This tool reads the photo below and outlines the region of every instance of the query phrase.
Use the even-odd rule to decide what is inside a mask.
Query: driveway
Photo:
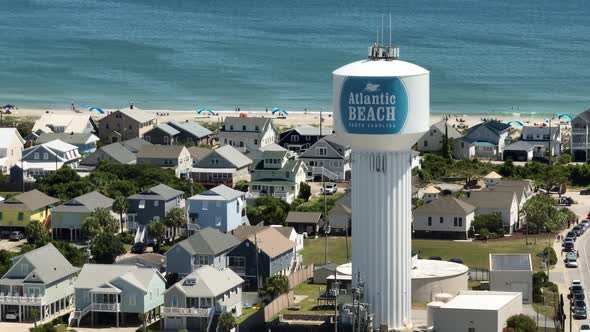
[[[28,332],[31,327],[32,329],[33,325],[34,324],[28,323],[8,322],[0,322],[0,331],[5,332]]]
[[[10,241],[6,239],[2,239],[1,241],[0,239],[0,250],[6,250],[16,252],[20,251],[19,247],[24,244],[26,243],[26,239],[25,239],[18,241]]]

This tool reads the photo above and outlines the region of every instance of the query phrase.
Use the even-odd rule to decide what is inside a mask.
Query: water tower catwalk
[[[389,46],[372,45],[369,49],[369,58],[346,65],[333,72],[334,123],[336,135],[352,146],[352,264],[355,275],[359,270],[364,284],[364,301],[369,304],[374,315],[373,326],[379,328],[386,326],[388,331],[411,331],[411,147],[429,128],[429,71],[414,64],[398,60],[399,49]]]

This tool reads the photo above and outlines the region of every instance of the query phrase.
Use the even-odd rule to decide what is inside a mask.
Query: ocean
[[[502,115],[567,113],[576,114],[590,108],[590,6],[583,0],[557,1],[533,0],[401,0],[397,1],[341,0],[237,0],[229,1],[193,0],[2,0],[0,15],[0,104],[14,104],[22,108],[68,108],[71,103],[110,108],[125,107],[130,101],[145,109],[193,110],[203,108],[218,110],[261,110],[278,107],[291,111],[332,111],[331,71],[347,63],[365,58],[368,46],[374,42],[384,16],[385,41],[389,41],[389,12],[392,16],[392,42],[401,47],[401,58],[431,70],[431,111],[441,113]]]

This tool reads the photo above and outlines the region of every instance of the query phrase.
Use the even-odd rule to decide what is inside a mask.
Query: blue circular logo
[[[356,134],[383,135],[381,134],[398,134],[405,124],[408,114],[408,98],[407,93],[402,81],[396,77],[361,77],[351,76],[346,78],[341,89],[340,102],[340,114],[343,125],[347,133]]]

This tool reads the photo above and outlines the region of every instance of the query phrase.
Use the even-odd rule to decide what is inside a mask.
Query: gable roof
[[[82,213],[91,212],[99,208],[108,208],[112,207],[114,200],[103,195],[97,191],[93,191],[76,197],[69,201],[52,209],[52,212],[80,212]]]
[[[551,132],[551,136],[555,136],[559,131],[560,130],[560,126],[523,126],[521,130],[521,135],[522,139],[527,140],[526,136],[528,135],[532,135],[533,136],[532,140],[536,139],[536,135],[540,135],[540,140],[543,140],[543,135],[549,135]]]
[[[230,249],[240,244],[240,240],[229,234],[222,233],[211,227],[207,227],[197,232],[188,238],[176,244],[187,250],[192,255],[198,254],[201,255],[217,255]]]
[[[587,110],[577,115],[574,119],[574,120],[579,117],[580,118],[584,120],[586,122],[590,122],[590,109]]]
[[[153,200],[158,199],[169,200],[175,197],[179,196],[184,195],[184,192],[179,190],[174,189],[164,184],[158,184],[158,185],[143,191],[137,194],[128,197],[128,199],[136,199],[134,200],[140,199]]]
[[[136,161],[136,155],[120,143],[116,142],[99,148],[101,152],[107,155],[114,160],[122,164],[128,164]],[[97,158],[99,152],[95,152],[84,161],[81,163],[86,164],[94,162],[93,160]],[[94,161],[98,164],[98,160]]]
[[[512,204],[513,200],[518,201],[514,192],[510,191],[471,191],[469,198],[465,199],[466,202],[478,208],[510,208]]]
[[[217,154],[225,159],[237,168],[241,168],[246,166],[252,163],[252,160],[235,148],[229,145],[225,145],[214,150]]]
[[[243,125],[258,126],[260,131],[264,131],[266,125],[272,123],[270,118],[257,117],[227,117],[224,119],[224,123],[225,129],[223,130],[229,131],[230,126],[234,126],[234,131],[241,131]]]
[[[25,141],[20,134],[16,128],[0,128],[0,147],[6,147],[8,143],[11,143],[13,138],[17,138],[17,140],[22,144],[26,143],[25,142]]]
[[[49,142],[38,145],[32,146],[22,151],[22,158],[25,158],[38,150],[45,151],[53,157],[49,158],[53,161],[57,159],[61,161],[66,161],[74,159],[80,157],[78,147],[64,142],[60,140],[54,140]],[[63,155],[56,153],[57,152],[63,153]]]
[[[165,124],[160,124],[158,125],[154,128],[149,131],[151,131],[157,129],[158,129],[162,131],[171,136],[175,136],[181,133],[176,129],[169,125],[164,123]]]
[[[24,259],[30,263],[33,267],[32,271],[22,280],[26,281],[36,282],[41,281],[46,284],[49,284],[75,273],[81,269],[73,266],[50,242],[49,244],[13,258],[12,257],[13,267],[17,266],[18,262]]]
[[[308,224],[312,223],[317,225],[320,221],[322,214],[319,212],[304,212],[290,211],[288,214],[285,222],[288,224],[301,224],[299,223]]]
[[[187,148],[193,160],[193,164],[199,161],[212,152],[212,150],[207,148],[200,147],[194,146],[192,146]]]
[[[150,268],[140,268],[135,265],[113,264],[89,264],[84,265],[74,286],[77,289],[93,289],[102,286],[106,283],[112,284],[115,280],[119,279],[131,284],[144,291],[145,292],[154,275],[158,275],[164,280],[156,269]]]
[[[522,201],[526,196],[526,188],[523,186],[502,186],[495,185],[491,186],[488,186],[480,191],[495,192],[512,192],[516,194],[517,201],[520,205]]]
[[[439,198],[423,205],[415,209],[413,213],[448,213],[465,214],[469,214],[475,211],[476,207],[468,203],[454,197],[450,196],[443,196]]]
[[[231,231],[231,234],[238,239],[238,240],[243,241],[247,239],[252,235],[261,231],[266,227],[261,224],[259,225],[239,225],[238,227]]]
[[[271,225],[272,229],[273,228],[283,235],[285,238],[290,239],[291,234],[293,234],[294,230],[294,228],[292,227],[275,225]]]
[[[504,151],[525,151],[529,152],[533,150],[534,148],[534,144],[530,141],[519,140],[509,145],[505,146]]]
[[[81,145],[96,142],[100,140],[98,137],[91,133],[42,133],[35,141],[36,144],[41,144],[49,142],[54,140],[58,140],[74,145]]]
[[[36,189],[26,192],[25,192],[5,200],[0,203],[0,210],[18,210],[20,211],[25,210],[30,211],[34,211],[39,209],[59,202],[59,199],[49,196],[38,190]]]
[[[137,158],[146,158],[151,159],[155,158],[172,159],[177,159],[185,148],[183,145],[152,145],[150,146],[143,146],[137,154]]]
[[[150,121],[155,119],[154,115],[148,112],[143,111],[135,106],[132,110],[128,106],[127,108],[119,109],[117,112],[120,112],[133,119],[141,123],[149,122]],[[113,112],[110,116],[116,113],[116,112]]]
[[[423,194],[424,193],[431,194],[437,194],[441,191],[432,185],[428,185],[426,188],[422,189]]]
[[[456,128],[450,125],[447,125],[446,128],[448,138],[459,138],[463,136]],[[442,120],[430,126],[433,127],[440,131],[444,136],[445,131],[445,127],[446,121]]]
[[[219,270],[207,265],[205,265],[194,271],[173,286],[179,289],[189,297],[215,297],[223,294],[229,290],[242,284],[245,281],[229,268]],[[194,280],[194,283],[187,282],[187,280]]]
[[[178,130],[186,133],[198,138],[202,138],[211,135],[212,133],[210,130],[199,124],[195,122],[179,122],[175,120],[171,120],[168,124],[172,127]]]
[[[494,120],[490,120],[490,121],[483,122],[476,125],[468,129],[468,133],[471,133],[481,127],[484,127],[490,130],[494,133],[498,135],[507,130],[511,127],[511,125]]]
[[[193,196],[189,199],[202,199],[206,200],[212,198],[211,196],[217,196],[221,198],[226,201],[230,201],[246,194],[244,192],[233,189],[221,184],[209,190]]]
[[[503,177],[501,175],[494,171],[491,171],[491,172],[484,176],[484,178],[489,179],[502,179]]]
[[[145,146],[151,146],[152,144],[141,138],[136,137],[125,141],[120,142],[125,148],[131,152],[136,153],[140,150]]]
[[[87,128],[86,127],[88,122],[93,120],[92,119],[89,113],[78,113],[73,112],[69,113],[43,113],[39,119],[35,123],[32,129],[32,132],[36,132],[36,131],[51,127],[64,127],[64,132],[71,133],[71,132],[78,133],[84,132]]]
[[[271,258],[273,258],[286,252],[293,249],[295,247],[295,243],[290,240],[274,227],[254,226],[249,226],[255,231],[246,238],[252,243],[257,243],[258,248]]]
[[[338,140],[334,134],[330,134],[332,135],[325,136],[320,139],[311,146],[306,151],[301,154],[300,158],[315,158],[318,156],[318,152],[316,148],[317,146],[325,144],[328,149],[328,155],[332,154],[340,158],[344,158],[344,153],[345,155],[346,150],[350,148],[348,145],[342,143]]]
[[[303,136],[320,136],[320,126],[302,125],[290,129],[286,131],[292,130],[296,132]],[[329,135],[333,132],[333,128],[331,127],[326,127],[322,126],[321,134],[322,136]]]

